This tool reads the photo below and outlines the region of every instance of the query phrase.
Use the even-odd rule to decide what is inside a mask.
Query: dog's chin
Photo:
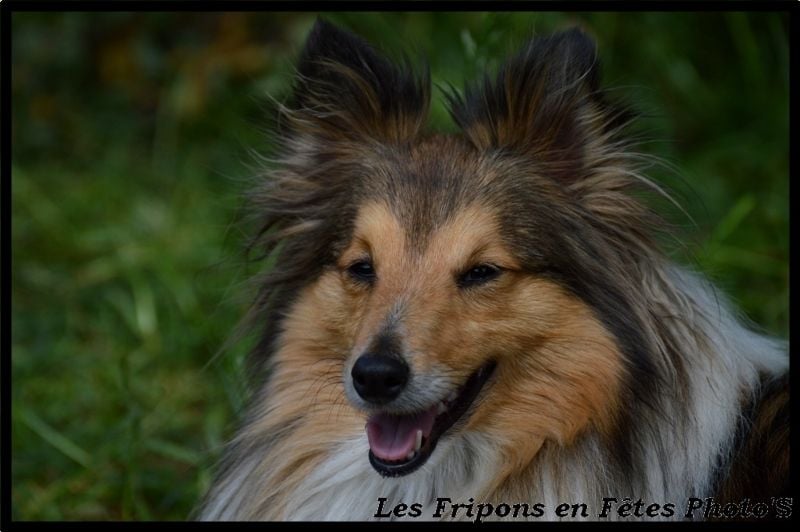
[[[407,475],[415,471],[428,461],[435,449],[439,440],[450,433],[455,425],[466,420],[471,407],[493,373],[496,365],[493,360],[479,367],[454,394],[449,395],[451,399],[438,401],[428,409],[408,414],[397,414],[386,412],[378,412],[371,415],[367,422],[366,428],[370,446],[369,457],[370,463],[377,472],[386,477],[397,477]]]

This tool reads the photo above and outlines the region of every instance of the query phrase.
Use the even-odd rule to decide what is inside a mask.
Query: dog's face
[[[603,177],[596,161],[612,162],[607,146],[613,132],[596,93],[593,47],[586,37],[574,31],[531,46],[504,70],[496,84],[451,100],[453,115],[464,131],[462,136],[447,137],[422,134],[428,96],[425,82],[391,66],[357,38],[319,22],[307,44],[287,118],[285,175],[274,188],[267,224],[289,240],[276,265],[298,285],[287,307],[278,364],[295,365],[306,378],[312,401],[346,402],[366,425],[370,462],[380,474],[393,477],[412,473],[434,455],[438,441],[471,431],[485,434],[507,453],[509,468],[528,462],[547,438],[565,444],[591,424],[602,431],[613,431],[631,361],[624,342],[637,342],[630,305],[613,287],[617,256],[607,250],[615,216],[622,217],[619,191],[590,182]],[[314,390],[321,383],[337,382],[336,389]]]

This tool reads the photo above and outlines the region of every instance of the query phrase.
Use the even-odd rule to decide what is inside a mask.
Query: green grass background
[[[266,150],[265,94],[286,95],[293,59],[316,15],[309,13],[97,13],[13,13],[12,236],[12,486],[12,518],[22,520],[185,519],[210,482],[210,470],[246,396],[242,365],[247,341],[219,352],[248,302],[243,284],[259,265],[247,265],[240,250],[248,228],[237,220],[245,181],[254,173],[249,149]],[[653,168],[652,178],[671,187],[696,223],[677,218],[684,246],[675,249],[676,258],[707,272],[762,329],[785,337],[788,327],[788,17],[779,13],[467,13],[361,14],[328,14],[394,55],[428,56],[435,82],[457,85],[493,67],[531,32],[543,33],[578,22],[597,37],[604,66],[604,83],[643,112],[641,128],[652,140],[643,147],[679,169]],[[438,93],[431,120],[436,127],[452,128]]]

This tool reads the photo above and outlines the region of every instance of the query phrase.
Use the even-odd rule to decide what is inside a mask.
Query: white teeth
[[[406,456],[406,460],[410,460],[414,458],[416,454],[416,452],[414,451],[410,451],[408,455]]]
[[[443,402],[439,402],[437,405],[437,415],[439,415],[445,412],[447,409],[444,403]]]
[[[415,451],[419,451],[421,447],[422,439],[422,430],[418,429],[416,433]]]

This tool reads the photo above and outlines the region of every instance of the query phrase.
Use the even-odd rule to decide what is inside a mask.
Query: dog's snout
[[[402,360],[396,357],[384,355],[364,354],[356,362],[351,373],[356,391],[364,400],[378,404],[383,404],[392,400],[400,394],[408,381],[409,371],[408,365]]]

